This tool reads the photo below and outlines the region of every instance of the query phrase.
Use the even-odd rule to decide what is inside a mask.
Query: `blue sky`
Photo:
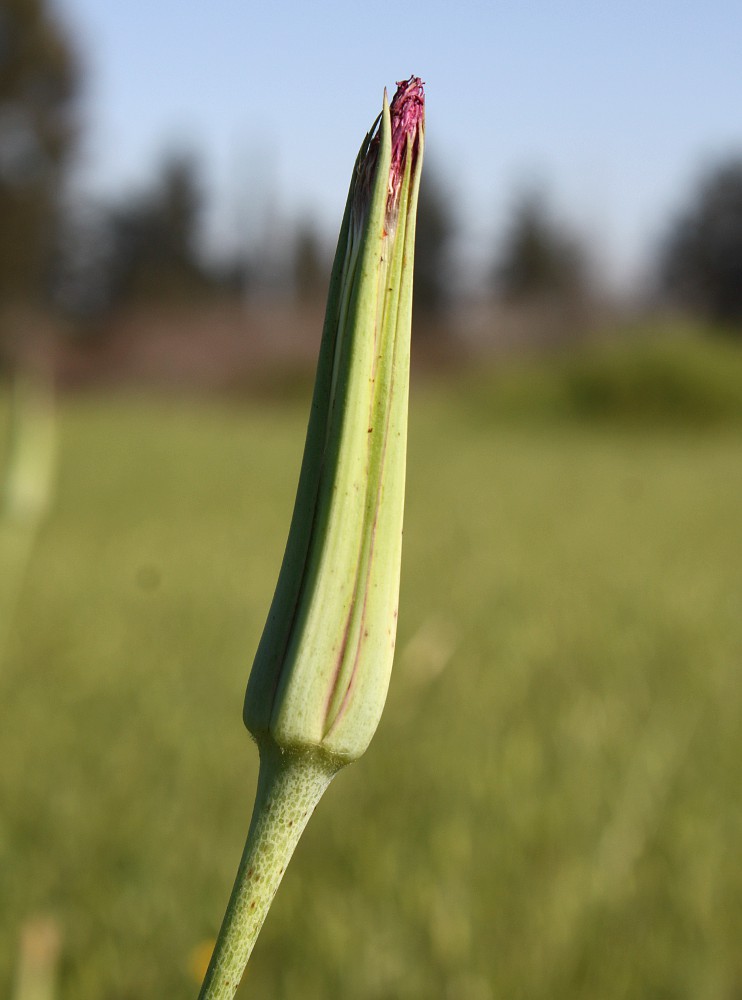
[[[257,229],[265,216],[312,215],[328,235],[338,227],[355,152],[380,106],[382,88],[414,72],[426,81],[428,162],[445,181],[467,253],[474,261],[493,247],[518,189],[542,181],[558,213],[596,240],[610,273],[624,276],[636,268],[705,163],[742,148],[742,4],[737,0],[615,2],[455,0],[408,4],[281,0],[127,0],[54,0],[61,17],[73,33],[87,73],[83,106],[84,142],[80,162],[87,183],[105,194],[122,195],[145,182],[162,151],[182,146],[197,150],[213,208],[209,223],[210,241],[235,241]]]

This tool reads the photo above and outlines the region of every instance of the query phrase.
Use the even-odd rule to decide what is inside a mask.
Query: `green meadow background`
[[[417,378],[412,387],[405,545],[397,656],[385,715],[367,756],[338,776],[309,824],[251,959],[240,997],[364,1000],[597,1000],[741,1000],[742,990],[742,354],[728,343],[690,336],[639,337],[587,352]],[[253,399],[89,393],[59,400],[57,493],[26,570],[0,663],[0,997],[12,997],[21,934],[39,916],[52,920],[61,940],[57,1000],[138,1000],[195,997],[210,942],[217,931],[245,836],[255,787],[257,755],[240,720],[245,683],[278,572],[293,502],[308,407],[308,385],[287,399],[266,391]]]

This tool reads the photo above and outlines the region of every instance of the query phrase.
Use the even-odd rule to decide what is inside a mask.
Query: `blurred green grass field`
[[[713,386],[694,409],[612,404],[606,420],[605,393],[574,395],[571,378],[596,381],[602,361],[559,374],[457,376],[413,386],[407,511],[398,651],[386,713],[366,758],[337,777],[309,826],[257,945],[240,997],[316,1000],[536,1000],[557,998],[739,1000],[742,990],[742,442],[733,364],[708,363],[728,389],[708,420]],[[218,928],[247,828],[258,759],[240,720],[245,683],[275,582],[287,531],[303,441],[307,402],[237,402],[132,396],[68,398],[60,408],[60,475],[54,509],[37,542],[0,671],[0,997],[10,996],[23,922],[50,913],[62,932],[59,1000],[139,1000],[196,997],[193,967]]]

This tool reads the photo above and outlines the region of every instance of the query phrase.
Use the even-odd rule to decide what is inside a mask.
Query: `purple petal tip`
[[[392,152],[390,176],[390,197],[394,203],[403,176],[409,139],[412,143],[413,169],[418,147],[419,133],[424,122],[425,106],[424,84],[420,77],[412,76],[407,80],[397,82],[397,90],[390,106],[392,137]]]
[[[390,109],[392,129],[393,146],[396,153],[398,146],[405,146],[407,136],[414,137],[418,128],[424,119],[425,99],[423,81],[418,77],[412,76],[407,80],[397,82],[397,90],[391,103]]]

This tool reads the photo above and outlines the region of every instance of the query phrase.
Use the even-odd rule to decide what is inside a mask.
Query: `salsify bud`
[[[377,726],[386,697],[395,643],[402,535],[415,222],[424,139],[424,97],[421,79],[413,77],[399,84],[390,107],[385,94],[383,111],[361,147],[353,174],[333,269],[307,438],[291,528],[275,594],[249,680],[244,709],[245,723],[258,742],[269,739],[284,750],[316,748],[344,764],[363,754]]]
[[[200,1000],[231,1000],[280,880],[310,814],[339,767],[363,754],[377,726],[387,692],[395,641],[402,533],[415,217],[423,152],[424,102],[421,80],[413,77],[400,84],[390,107],[385,96],[382,114],[364,141],[355,166],[332,275],[314,395],[294,513],[277,587],[247,688],[244,718],[260,749],[258,788],[248,837],[215,949],[200,994]]]

